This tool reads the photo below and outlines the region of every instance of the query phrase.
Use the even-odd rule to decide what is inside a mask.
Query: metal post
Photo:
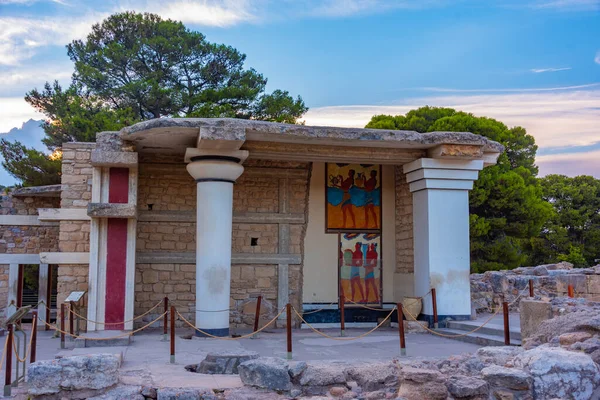
[[[6,361],[5,376],[4,397],[11,397],[11,388],[12,380],[11,375],[12,369],[13,337],[13,324],[8,324],[7,328],[8,334],[6,345]]]
[[[171,306],[170,312],[171,316],[171,322],[170,331],[171,335],[170,352],[170,363],[175,363],[175,307]]]
[[[71,336],[71,339],[73,339],[74,331],[74,316],[72,308],[73,308],[73,304],[71,301],[69,304],[69,332]]]
[[[345,336],[345,305],[344,296],[343,292],[340,296],[340,313],[341,323],[340,321],[341,335],[342,337]]]
[[[30,358],[30,364],[35,362],[36,360],[36,356],[37,334],[37,325],[38,315],[37,311],[35,311],[31,314],[33,314],[32,323],[31,341]]]
[[[291,305],[289,302],[286,306],[287,328],[287,359],[290,360],[292,359],[292,324]]]
[[[255,332],[259,329],[260,311],[261,307],[262,297],[260,294],[257,299],[256,309],[255,314],[254,328],[254,332]]]
[[[568,287],[568,297],[573,298],[574,296],[574,288],[572,284],[569,284]]]
[[[65,327],[65,304],[61,302],[61,306],[60,327],[60,333],[61,349],[65,349],[65,333],[64,335]]]
[[[168,330],[167,332],[168,326],[168,316],[169,306],[168,308],[169,300],[165,295],[164,300],[164,314],[165,312],[163,323],[163,340],[167,341],[167,336]]]
[[[530,297],[534,298],[534,290],[533,283],[533,279],[529,279],[529,289]]]
[[[431,292],[432,297],[433,317],[433,324],[435,329],[439,328],[438,327],[438,323],[437,304],[436,289],[432,287]]]
[[[399,329],[400,344],[401,356],[406,356],[406,349],[405,336],[403,318],[403,306],[400,302],[397,305],[398,331]]]
[[[510,345],[510,340],[509,319],[509,307],[508,302],[503,302],[503,306],[504,326],[504,335],[505,345]]]

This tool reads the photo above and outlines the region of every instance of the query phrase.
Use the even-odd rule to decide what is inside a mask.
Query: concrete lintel
[[[138,153],[134,152],[106,151],[96,149],[91,152],[91,164],[96,167],[118,167],[137,168],[138,162]]]
[[[45,222],[39,219],[37,215],[0,215],[0,226],[53,226],[57,226],[57,223],[49,222]]]
[[[403,172],[406,174],[419,169],[425,169],[429,168],[438,169],[463,170],[471,170],[478,171],[483,169],[483,160],[455,160],[443,159],[421,158],[403,166]]]
[[[14,189],[9,193],[14,197],[60,197],[62,189],[62,184],[57,184],[55,185],[51,185],[30,187],[26,187]]]
[[[0,264],[40,264],[40,254],[0,254]]]
[[[473,180],[461,180],[439,179],[422,179],[409,184],[409,188],[410,192],[416,192],[421,190],[430,189],[457,190],[472,190],[473,186]]]
[[[54,221],[69,220],[73,221],[82,220],[89,220],[90,218],[87,214],[87,210],[84,208],[38,208],[39,220],[44,221]]]
[[[196,252],[137,252],[136,263],[141,264],[195,264],[196,260]],[[293,254],[253,254],[233,253],[231,261],[232,264],[271,264],[275,265],[284,264],[301,264],[301,255]]]
[[[484,167],[492,166],[497,164],[497,161],[501,153],[497,153],[487,152],[489,153],[484,153],[483,156]]]
[[[460,180],[466,180],[473,181],[477,180],[479,171],[473,170],[462,170],[440,169],[420,169],[407,173],[406,175],[407,182],[410,183],[420,180],[425,179],[437,179]]]
[[[87,213],[89,217],[96,218],[137,218],[137,206],[133,204],[105,203],[88,203]]]
[[[39,259],[41,263],[50,264],[89,264],[89,252],[43,252],[39,254]]]
[[[237,150],[242,146],[246,139],[246,134],[245,127],[241,126],[233,126],[235,125],[221,127],[212,125],[214,126],[204,126],[200,127],[199,133],[196,145],[197,149],[210,150],[222,150],[226,151]]]
[[[483,145],[474,145],[452,144],[441,144],[427,150],[428,158],[441,159],[447,158],[450,159],[481,159],[483,155]]]

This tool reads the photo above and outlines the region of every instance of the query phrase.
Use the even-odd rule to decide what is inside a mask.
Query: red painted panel
[[[127,219],[115,218],[108,219],[107,236],[106,286],[105,307],[105,322],[108,323],[120,322],[124,321],[125,302],[126,268],[127,226]],[[104,329],[119,330],[124,329],[123,323],[118,324],[106,325]],[[111,191],[112,189],[112,172],[111,174]]]
[[[129,168],[110,168],[109,191],[109,203],[128,203],[129,179]]]

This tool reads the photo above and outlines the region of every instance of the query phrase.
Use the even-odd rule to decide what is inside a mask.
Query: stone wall
[[[583,269],[573,269],[573,264],[563,262],[556,264],[543,265],[535,267],[523,267],[508,271],[488,271],[482,274],[471,274],[471,293],[472,303],[477,312],[489,312],[501,307],[503,300],[511,303],[511,310],[518,310],[520,298],[529,296],[529,280],[533,281],[535,299],[548,300],[558,297],[563,297],[567,295],[569,285],[573,285],[575,297],[579,297],[596,301],[600,301],[600,265],[595,267]]]
[[[232,227],[232,252],[235,260],[232,266],[231,287],[231,324],[232,328],[252,326],[257,296],[263,295],[262,310],[263,322],[269,321],[278,311],[279,274],[280,268],[287,268],[289,300],[299,308],[302,302],[302,266],[298,264],[280,266],[279,255],[301,255],[305,232],[310,164],[306,163],[249,160],[244,163],[245,172],[234,185],[233,203],[234,221]],[[166,296],[177,302],[183,315],[193,323],[195,318],[195,267],[193,263],[196,247],[195,232],[196,184],[187,171],[180,157],[140,154],[138,185],[138,208],[141,212],[138,221],[137,252],[150,258],[158,256],[169,261],[159,264],[139,262],[136,267],[135,307],[134,314],[141,315]],[[266,256],[266,262],[256,263],[250,258],[255,255]],[[147,323],[153,319],[152,313],[142,320]],[[292,223],[286,220],[291,214],[297,217]],[[143,321],[138,321],[137,326],[141,326]]]
[[[414,273],[414,255],[413,232],[413,218],[412,195],[409,189],[409,185],[406,180],[406,176],[403,172],[401,166],[396,166],[395,170],[396,192],[395,196],[396,214],[396,273]]]

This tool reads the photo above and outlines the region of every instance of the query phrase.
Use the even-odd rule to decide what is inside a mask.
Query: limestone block
[[[291,386],[290,376],[288,372],[288,364],[282,359],[271,357],[263,357],[253,360],[247,361],[239,365],[238,369],[240,378],[245,385],[274,390],[289,390]]]
[[[59,393],[62,389],[70,391],[92,389],[96,390],[110,387],[118,383],[118,370],[121,364],[121,356],[112,354],[96,354],[94,355],[74,356],[57,359],[38,361],[29,365],[27,374],[28,378],[28,394],[36,396]]]
[[[96,218],[137,218],[137,206],[134,204],[127,204],[105,203],[90,203],[86,205],[88,210],[87,213],[89,217]]]
[[[592,335],[588,332],[569,332],[571,333],[566,333],[559,336],[559,342],[561,346],[569,346],[575,343],[579,342],[583,342],[592,337]]]
[[[586,293],[587,289],[587,284],[586,275],[567,274],[563,275],[556,276],[556,288],[558,292],[567,293],[569,285],[573,285],[574,291],[576,295],[582,293]]]
[[[483,379],[492,387],[506,388],[508,389],[522,391],[529,390],[532,382],[532,377],[528,374],[520,369],[503,367],[501,366],[493,365],[485,368],[481,371]]]
[[[587,284],[587,293],[590,294],[600,294],[600,276],[598,275],[588,275],[586,276]]]
[[[438,400],[445,400],[448,396],[448,391],[446,385],[446,380],[440,372],[433,370],[424,369],[409,367],[404,367],[401,374],[402,382],[397,396],[409,400],[419,400],[423,399]]]
[[[460,375],[449,377],[447,384],[449,393],[455,398],[487,398],[489,387],[488,383],[485,381],[477,378]]]
[[[241,363],[258,358],[260,356],[257,352],[242,350],[226,350],[222,351],[214,352],[209,353],[203,361],[199,364],[193,364],[185,367],[186,370],[203,374],[238,374],[238,368]]]
[[[397,364],[390,362],[370,362],[366,363],[352,363],[352,365],[345,370],[348,381],[356,381],[363,391],[367,391],[369,392],[391,387],[397,387],[399,382],[399,376],[400,368]]]
[[[552,308],[549,302],[525,299],[520,301],[520,316],[521,336],[523,340],[528,338],[535,334],[540,324],[544,321],[552,318]]]
[[[137,167],[138,161],[138,153],[132,152],[104,151],[97,149],[92,151],[91,158],[91,165],[98,167]]]

